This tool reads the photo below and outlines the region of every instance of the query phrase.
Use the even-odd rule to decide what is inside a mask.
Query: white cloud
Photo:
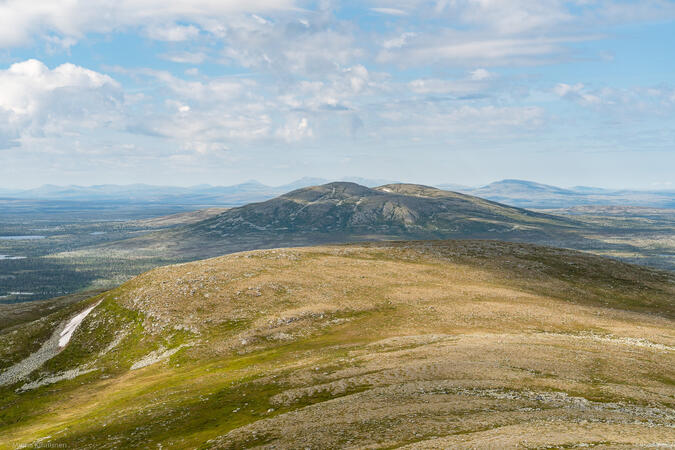
[[[615,88],[606,86],[594,88],[580,83],[571,84],[565,83],[559,83],[553,89],[554,93],[561,98],[575,103],[581,106],[598,110],[602,110],[603,114],[608,114],[614,117],[623,116],[625,120],[629,118],[633,120],[649,116],[670,115],[675,107],[675,89],[664,87],[647,87]]]
[[[442,19],[449,23],[459,23],[467,26],[478,27],[486,31],[504,35],[522,34],[536,32],[557,33],[566,28],[571,28],[577,31],[585,29],[594,24],[605,25],[663,20],[675,17],[675,3],[666,0],[510,0],[371,0],[367,2],[376,9],[390,9],[406,11],[422,18]]]
[[[379,137],[395,141],[408,139],[412,136],[425,137],[431,135],[440,140],[461,137],[476,140],[510,138],[514,135],[532,132],[542,126],[546,120],[546,112],[542,108],[534,106],[515,106],[469,105],[464,106],[427,104],[399,104],[392,105],[378,113],[382,122],[377,131]]]
[[[306,117],[299,118],[290,118],[285,125],[277,130],[276,135],[289,143],[296,142],[313,136],[313,132]]]
[[[277,97],[278,107],[282,109],[299,110],[317,112],[330,111],[339,113],[352,110],[355,105],[377,92],[384,92],[385,88],[382,78],[382,74],[372,74],[363,65],[357,65],[338,70],[322,77],[321,81],[312,81],[302,80],[286,87],[283,93]]]
[[[488,91],[494,83],[493,82],[497,77],[497,75],[484,69],[476,69],[468,73],[466,77],[459,79],[440,79],[436,78],[416,79],[408,83],[410,90],[417,94],[450,94],[459,96],[484,93]]]
[[[406,45],[411,38],[417,36],[417,33],[411,32],[405,32],[397,37],[383,41],[382,47],[386,49],[395,49],[400,48]]]
[[[464,32],[446,31],[433,36],[427,35],[418,37],[412,42],[399,47],[389,45],[376,57],[379,62],[388,63],[393,62],[405,66],[436,64],[467,66],[496,66],[541,64],[554,61],[569,53],[566,43],[593,39],[593,37],[580,35],[568,38],[502,38],[486,39],[481,35]]]
[[[362,65],[356,65],[345,70],[345,72],[348,76],[350,85],[352,89],[353,93],[357,93],[361,92],[368,83],[369,79],[369,74],[367,69]]]
[[[555,93],[562,98],[570,99],[582,103],[590,105],[600,104],[601,100],[599,96],[585,92],[585,88],[583,83],[578,83],[574,85],[571,85],[563,83],[559,83],[554,88]]]
[[[174,76],[167,72],[146,70],[140,73],[151,77],[150,85],[163,88],[168,98],[163,109],[157,109],[152,105],[147,105],[152,112],[137,118],[135,125],[130,128],[131,132],[170,139],[183,150],[207,153],[229,149],[236,142],[257,140],[267,138],[272,128],[272,120],[268,113],[266,100],[256,92],[260,90],[256,82],[250,80],[224,77],[198,81],[189,81]]]
[[[190,106],[181,102],[174,100],[168,100],[165,102],[168,107],[174,109],[178,112],[180,113],[187,114],[191,110]]]
[[[474,70],[470,72],[470,79],[478,81],[487,80],[496,76],[492,73],[484,69],[479,68]]]
[[[230,147],[221,142],[212,142],[196,140],[190,140],[183,145],[183,149],[186,150],[195,152],[199,154],[205,154],[221,152],[230,150]],[[185,157],[188,155],[175,155]]]
[[[471,124],[471,129],[480,129],[484,127],[522,127],[527,128],[536,127],[542,124],[543,120],[544,112],[542,108],[532,106],[512,107],[500,107],[489,105],[490,106],[476,107],[466,106],[455,110],[445,116],[450,121],[464,125]]]
[[[248,68],[284,76],[313,76],[319,74],[324,75],[349,65],[364,55],[363,51],[358,45],[351,29],[345,28],[331,17],[314,17],[312,22],[300,23],[297,19],[262,23],[249,16],[231,24],[227,30],[223,55],[225,64],[236,64]]]
[[[149,27],[145,30],[148,37],[155,40],[175,42],[184,41],[193,39],[199,35],[199,29],[191,24],[187,26],[171,24],[164,26],[154,25]]]
[[[89,32],[108,32],[129,27],[147,28],[149,36],[163,40],[181,40],[185,38],[194,37],[196,29],[194,25],[213,31],[217,30],[217,22],[232,19],[234,15],[246,13],[262,13],[293,9],[296,5],[293,0],[248,0],[244,2],[236,0],[174,0],[169,2],[158,0],[120,0],[111,2],[106,0],[6,0],[0,4],[0,47],[10,47],[24,44],[36,37],[58,34],[62,37],[79,38]],[[172,25],[179,21],[192,23],[187,26]]]
[[[371,8],[372,11],[383,14],[389,15],[400,16],[404,16],[408,15],[408,13],[401,9],[380,7],[382,8]]]
[[[120,85],[109,76],[68,63],[59,66],[51,70],[41,62],[33,59],[14,64],[5,70],[0,70],[0,114],[4,119],[1,126],[5,143],[12,140],[17,140],[26,135],[38,136],[76,133],[80,130],[105,126],[119,116],[124,98]]]
[[[204,52],[174,52],[176,53],[171,53],[159,55],[164,59],[177,63],[188,64],[199,64],[205,61],[207,56]]]
[[[675,3],[667,0],[445,0],[372,0],[368,3],[375,7],[399,9],[410,12],[409,31],[384,41],[381,52],[377,56],[377,62],[392,63],[405,67],[433,64],[448,66],[478,66],[490,67],[557,63],[578,55],[581,50],[570,45],[577,42],[606,38],[600,32],[615,24],[663,21],[675,19]]]
[[[184,149],[190,149],[203,153],[209,150],[223,150],[231,147],[232,143],[262,139],[269,136],[271,128],[271,118],[265,114],[259,114],[239,112],[231,113],[223,109],[219,110],[213,109],[187,109],[183,107],[174,108],[167,114],[159,114],[149,119],[133,130],[133,131],[170,139],[174,143]]]
[[[541,29],[547,29],[571,21],[574,17],[568,10],[568,5],[573,3],[559,0],[511,0],[507,2],[500,0],[469,0],[456,3],[459,17],[466,23],[484,26],[504,34],[516,34]]]

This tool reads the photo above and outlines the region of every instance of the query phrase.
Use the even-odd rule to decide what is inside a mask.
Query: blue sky
[[[30,187],[43,184],[232,184],[251,179],[278,185],[303,176],[334,178],[357,176],[432,184],[447,183],[478,185],[505,178],[520,178],[564,186],[585,185],[650,189],[675,189],[675,0],[543,0],[396,0],[392,1],[210,0],[134,0],[106,1],[0,0],[0,187]]]

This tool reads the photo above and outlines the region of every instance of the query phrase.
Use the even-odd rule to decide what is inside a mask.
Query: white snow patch
[[[101,300],[93,305],[71,319],[64,329],[60,334],[59,342],[58,342],[60,349],[66,346],[70,340],[74,332],[82,322],[95,307],[99,305]]]
[[[84,319],[100,302],[100,301],[74,317],[66,324],[63,322],[57,326],[48,340],[44,342],[38,350],[22,360],[6,369],[5,371],[0,373],[0,386],[11,384],[15,383],[24,379],[34,371],[40,367],[46,362],[58,354],[68,342],[73,333],[77,327]],[[57,377],[65,375],[70,376],[77,372],[69,371],[53,377]],[[40,383],[46,379],[35,381],[35,383]],[[87,367],[80,369],[84,371]]]

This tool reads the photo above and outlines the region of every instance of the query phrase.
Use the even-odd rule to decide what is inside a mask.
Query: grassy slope
[[[31,377],[34,381],[78,367],[93,372],[21,393],[14,391],[24,383],[0,389],[0,441],[9,447],[42,439],[79,448],[148,447],[152,446],[240,448],[266,444],[288,447],[330,448],[359,445],[388,448],[402,445],[448,447],[467,445],[542,445],[674,443],[675,374],[673,368],[675,282],[672,275],[583,254],[528,245],[473,241],[446,241],[321,247],[250,252],[152,270],[101,296],[105,301],[83,322],[68,347]],[[27,324],[0,336],[0,349],[6,354],[28,354],[40,339],[16,339],[17,333],[49,335],[49,328],[85,307],[81,304],[59,312],[40,323]],[[134,371],[129,367],[151,352],[159,353],[180,349],[164,360]]]

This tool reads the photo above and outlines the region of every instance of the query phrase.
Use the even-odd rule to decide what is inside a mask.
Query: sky
[[[584,185],[616,188],[675,189],[675,0],[393,0],[389,1],[215,0],[0,0],[0,188],[27,188],[45,184],[94,184],[229,185],[253,179],[277,186],[304,176],[332,179],[353,176],[430,184],[451,183],[477,186],[508,177],[564,186]]]

